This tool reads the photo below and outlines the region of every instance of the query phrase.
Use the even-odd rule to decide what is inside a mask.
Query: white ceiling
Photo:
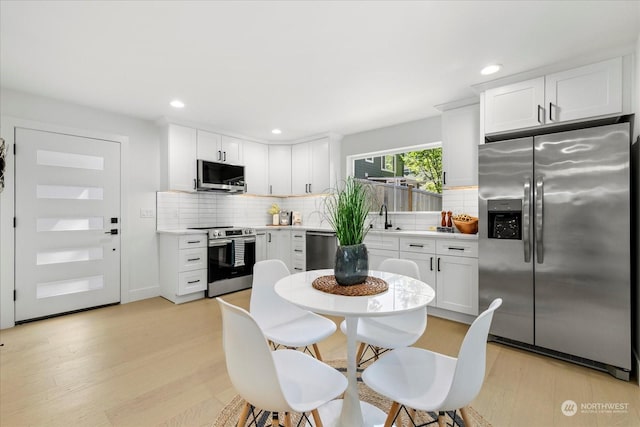
[[[206,125],[263,140],[292,140],[329,131],[348,134],[440,114],[432,106],[474,95],[471,85],[582,56],[600,54],[633,45],[638,39],[640,24],[640,2],[592,1],[540,2],[518,1],[378,2],[303,2],[149,1],[109,2],[5,1],[0,2],[0,85],[7,87],[152,120],[165,116]],[[493,61],[505,65],[498,75],[482,77],[478,70]],[[167,104],[175,97],[187,103],[183,110],[174,110]],[[282,136],[271,135],[271,128],[282,128]]]

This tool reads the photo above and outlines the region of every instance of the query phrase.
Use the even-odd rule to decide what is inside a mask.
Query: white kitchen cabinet
[[[207,266],[208,262],[207,253],[207,233],[178,235],[161,233],[160,238],[159,252],[160,256],[160,286],[161,296],[175,303],[183,303],[204,297],[204,292],[207,288]]]
[[[537,126],[544,123],[544,77],[541,77],[488,90],[485,94],[485,133],[499,132],[507,130]]]
[[[400,254],[399,258],[413,260],[418,266],[421,280],[429,285],[436,293],[436,297],[429,304],[429,306],[436,306],[437,302],[436,269],[435,240],[416,237],[406,237],[400,239]]]
[[[199,159],[217,162],[224,162],[234,164],[242,164],[243,144],[243,140],[228,136],[201,130],[197,130],[197,158]]]
[[[256,230],[256,243],[255,247],[256,253],[256,262],[262,261],[268,259],[267,252],[267,232],[262,230]]]
[[[622,57],[594,64],[549,75],[545,79],[545,106],[548,110],[546,116],[548,122],[559,122],[622,112]]]
[[[292,273],[296,273],[306,271],[306,232],[303,230],[291,230],[291,246],[292,250],[291,255]]]
[[[269,145],[268,151],[269,155],[269,194],[280,195],[289,195],[291,192],[291,159],[291,145]]]
[[[330,151],[330,139],[328,137],[304,143],[294,144],[292,147],[292,160],[291,164],[292,190],[292,194],[313,194],[322,193],[329,189],[331,183],[330,174],[331,176],[330,166],[331,162]]]
[[[478,274],[477,241],[438,240],[436,248],[436,307],[476,316],[478,312]]]
[[[290,271],[293,271],[291,252],[291,233],[289,229],[279,228],[267,229],[267,259],[278,259],[282,260]]]
[[[269,150],[268,145],[249,141],[244,141],[243,146],[243,154],[245,170],[245,180],[248,194],[265,195],[269,194],[269,170],[268,166]]]
[[[380,263],[385,259],[392,258],[399,258],[399,253],[400,239],[397,237],[387,235],[380,233],[368,233],[364,240],[364,244],[366,245],[369,259],[369,269],[375,270],[379,268]]]
[[[479,130],[480,114],[479,103],[458,108],[442,111],[442,151],[443,173],[443,186],[448,187],[477,185],[478,181],[477,153],[479,141]]]
[[[484,119],[485,133],[498,132],[613,114],[623,113],[623,59],[619,57],[613,59],[548,75],[534,79],[486,90],[484,98]]]
[[[162,157],[161,180],[161,186],[163,190],[195,191],[196,169],[196,151],[197,149],[196,130],[188,127],[172,124],[168,124],[164,137],[163,146],[161,152]]]

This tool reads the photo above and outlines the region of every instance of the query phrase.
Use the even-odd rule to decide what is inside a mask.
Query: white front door
[[[120,302],[120,144],[116,142],[57,133],[21,128],[15,128],[16,151],[15,162],[15,215],[16,219],[15,240],[15,320],[20,321]]]

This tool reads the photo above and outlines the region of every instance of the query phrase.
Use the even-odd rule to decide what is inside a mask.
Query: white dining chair
[[[414,344],[423,334],[427,325],[427,310],[425,306],[424,308],[406,313],[379,317],[359,318],[358,323],[356,338],[360,343],[356,357],[356,362],[360,365],[372,359],[377,359],[383,353],[391,349],[406,347]],[[384,259],[379,266],[378,270],[407,276],[420,280],[420,274],[418,265],[413,260],[399,259]],[[343,321],[340,326],[342,332],[346,335],[347,331],[346,321]],[[374,355],[368,359],[364,358],[369,350]]]
[[[465,426],[472,426],[466,407],[478,394],[484,381],[486,358],[486,343],[494,311],[502,305],[502,299],[497,298],[490,304],[489,308],[478,316],[467,331],[457,358],[419,348],[409,347],[393,350],[364,370],[362,377],[364,383],[377,393],[387,397],[393,402],[384,426],[390,427],[403,409],[413,421],[414,411],[438,412],[438,423],[440,427],[446,426],[445,412],[460,410]]]
[[[278,412],[285,412],[284,426],[291,427],[291,412],[303,413],[303,420],[309,421],[306,414],[310,412],[314,420],[314,425],[322,427],[322,423],[317,408],[342,394],[347,386],[347,379],[342,373],[302,352],[286,349],[271,352],[265,336],[253,317],[245,310],[217,298],[222,314],[223,346],[228,374],[234,387],[245,402],[238,420],[238,426],[244,426],[251,412],[256,408],[272,412],[273,425],[279,425]],[[254,413],[253,419],[258,419]]]
[[[271,259],[258,262],[254,264],[253,282],[250,300],[250,312],[262,330],[267,339],[271,341],[276,349],[280,346],[292,349],[301,348],[305,351],[315,355],[317,359],[322,360],[321,354],[318,348],[317,343],[333,334],[337,328],[333,321],[322,316],[300,308],[286,301],[274,291],[275,282],[291,274],[282,260]],[[309,346],[313,346],[313,354],[310,350]]]

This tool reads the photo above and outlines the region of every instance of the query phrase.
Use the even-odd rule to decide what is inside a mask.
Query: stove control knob
[[[254,233],[254,230],[251,228],[247,228],[242,232],[246,235],[249,235]]]
[[[217,238],[220,237],[221,237],[221,231],[219,230],[214,230],[213,232],[213,236]]]

